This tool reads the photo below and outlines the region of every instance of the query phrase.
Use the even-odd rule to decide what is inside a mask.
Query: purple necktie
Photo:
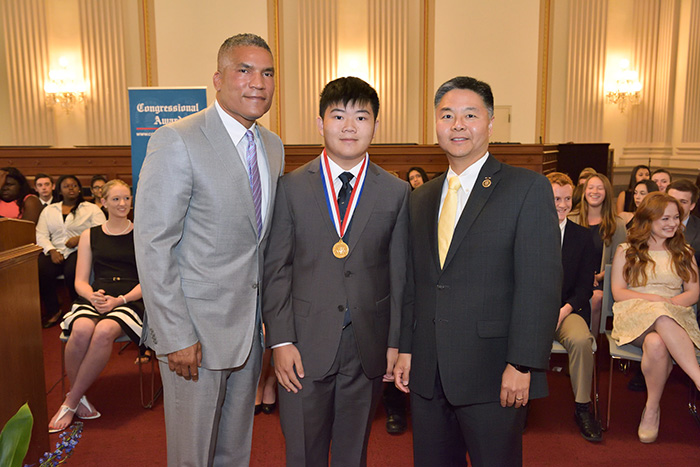
[[[257,154],[254,136],[251,130],[246,130],[246,137],[248,141],[248,146],[246,155],[249,171],[249,181],[255,209],[258,232],[258,236],[260,236],[262,232],[262,224],[261,207],[262,199],[261,182],[257,159]]]

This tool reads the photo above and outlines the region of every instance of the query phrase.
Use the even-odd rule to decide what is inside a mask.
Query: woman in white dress
[[[612,264],[611,291],[616,302],[613,307],[614,319],[612,336],[619,345],[630,343],[643,349],[641,367],[647,383],[647,400],[638,430],[640,442],[650,443],[656,440],[659,431],[660,413],[660,401],[666,381],[672,369],[672,358],[686,373],[700,390],[700,368],[696,358],[695,349],[700,347],[700,332],[693,307],[699,299],[698,269],[693,249],[685,243],[680,220],[681,206],[676,199],[664,193],[656,192],[648,195],[637,209],[625,243],[618,247]]]

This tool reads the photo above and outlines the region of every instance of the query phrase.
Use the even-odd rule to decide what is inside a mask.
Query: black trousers
[[[76,272],[77,252],[73,252],[60,264],[56,264],[51,261],[50,255],[40,254],[38,262],[40,297],[44,306],[45,314],[44,318],[49,319],[59,312],[59,304],[56,285],[56,279],[60,274],[64,275],[64,280],[72,301],[78,297],[74,287]]]
[[[433,398],[427,399],[412,392],[410,394],[413,425],[414,466],[419,467],[430,467],[434,466],[455,467],[467,465],[466,457],[467,452],[473,466],[522,466],[522,432],[526,415],[526,408],[501,407],[499,402],[454,406],[445,397],[439,375],[437,373]]]

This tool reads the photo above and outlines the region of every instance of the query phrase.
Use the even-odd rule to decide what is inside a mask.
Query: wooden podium
[[[38,256],[42,249],[35,244],[35,227],[33,222],[2,218],[0,222],[0,328],[2,332],[0,339],[0,355],[3,355],[4,373],[3,382],[0,386],[0,427],[4,425],[24,403],[28,402],[34,418],[31,441],[26,461],[35,462],[49,449],[48,418],[47,410],[38,278]]]

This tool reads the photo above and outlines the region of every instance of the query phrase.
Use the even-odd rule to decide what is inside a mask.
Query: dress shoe
[[[262,409],[262,404],[256,404],[255,407],[254,411],[254,415],[257,415],[261,413]]]
[[[386,429],[388,433],[396,435],[404,433],[407,429],[407,424],[405,416],[398,413],[393,413],[387,416],[386,425]]]
[[[60,311],[59,311],[45,322],[41,324],[44,329],[47,329],[52,327],[59,323],[62,317],[62,315]]]
[[[641,392],[647,391],[646,385],[644,376],[640,368],[636,372],[633,376],[628,383],[628,389],[632,391]]]
[[[654,427],[650,429],[643,429],[640,423],[638,430],[638,435],[640,442],[645,443],[653,443],[657,439],[659,430],[660,418],[660,409],[657,417],[656,422]],[[642,414],[642,421],[644,418],[645,412],[646,408],[645,408]]]
[[[587,411],[575,411],[575,420],[584,439],[593,442],[600,442],[602,439],[602,429],[599,421],[595,419],[591,413]]]
[[[268,415],[272,414],[275,410],[276,406],[276,402],[270,403],[272,404],[262,403],[261,409],[264,414]]]

